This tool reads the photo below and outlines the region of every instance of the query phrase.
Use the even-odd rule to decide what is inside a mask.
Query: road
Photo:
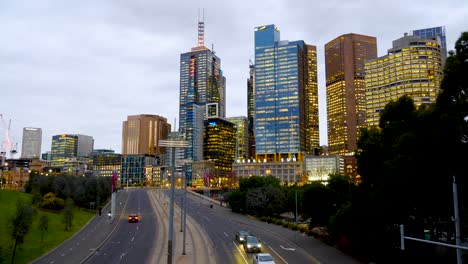
[[[247,230],[255,234],[261,241],[263,245],[263,252],[269,252],[274,258],[276,263],[328,263],[353,264],[359,262],[337,250],[313,238],[280,226],[265,223],[239,214],[233,213],[228,209],[201,199],[196,195],[187,195],[188,200],[187,205],[187,213],[200,224],[213,242],[217,257],[216,263],[251,263],[253,255],[245,253],[242,246],[235,241],[235,233],[240,230]],[[182,190],[177,190],[177,197],[176,202],[180,206],[180,198],[182,194]],[[213,204],[213,207],[208,206]]]
[[[153,256],[153,249],[155,246],[158,229],[163,229],[159,223],[161,220],[156,216],[148,194],[147,189],[138,189],[131,189],[125,190],[129,192],[127,202],[123,205],[122,214],[119,220],[118,226],[107,240],[93,256],[86,261],[86,263],[150,263]],[[139,215],[140,221],[137,223],[128,223],[128,214],[135,213]],[[158,253],[162,255],[163,251]]]

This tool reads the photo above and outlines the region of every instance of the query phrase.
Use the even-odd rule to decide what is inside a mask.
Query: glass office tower
[[[191,159],[195,162],[203,160],[203,122],[206,117],[205,113],[214,116],[225,117],[225,91],[226,81],[221,69],[221,59],[215,55],[215,52],[204,46],[204,32],[199,32],[199,41],[197,47],[192,48],[190,52],[181,54],[180,61],[180,87],[179,110],[179,131],[184,139],[190,142],[189,147],[185,149],[184,159]],[[189,182],[191,181],[191,166],[188,167],[186,172]],[[214,108],[206,108],[207,105],[218,105]]]
[[[255,105],[254,116],[254,126],[256,159],[263,161],[274,161],[301,159],[304,152],[311,152],[312,146],[310,139],[311,134],[309,128],[318,129],[318,121],[315,127],[309,127],[313,119],[318,120],[318,104],[313,105],[314,99],[309,98],[318,92],[312,90],[317,88],[316,79],[312,78],[315,74],[309,74],[309,71],[315,71],[316,78],[316,62],[315,52],[307,52],[316,48],[308,45],[303,41],[280,41],[280,30],[272,24],[255,28],[255,34],[254,101]],[[315,113],[317,117],[312,117]],[[318,139],[316,143],[318,148]]]
[[[78,135],[63,134],[61,135],[56,135],[52,137],[51,157],[52,161],[52,166],[57,167],[63,165],[68,158],[77,157],[78,139]]]

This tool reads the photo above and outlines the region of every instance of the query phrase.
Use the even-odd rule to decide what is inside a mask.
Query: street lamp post
[[[168,254],[167,263],[172,264],[173,248],[173,238],[174,228],[173,224],[174,220],[174,200],[175,168],[175,154],[176,148],[185,148],[189,146],[189,142],[182,140],[159,140],[159,147],[168,147],[172,149],[171,158],[172,158],[171,163],[171,171],[172,175],[171,178],[171,182],[169,214],[169,219],[168,250]]]

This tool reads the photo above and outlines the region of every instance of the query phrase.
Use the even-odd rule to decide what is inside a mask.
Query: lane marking
[[[135,237],[132,237],[131,242],[133,242]]]
[[[287,264],[289,264],[274,250],[271,246],[267,246],[283,261],[283,262]]]
[[[281,248],[285,250],[294,251],[295,251],[295,248],[287,248],[281,245],[280,246]]]
[[[208,217],[204,216],[203,216],[207,221],[211,222],[211,221]]]
[[[225,232],[223,232],[226,237],[229,237],[229,235]]]
[[[246,264],[248,264],[247,260],[246,259],[237,245],[234,241],[232,241],[234,245],[240,254],[241,256],[244,260]]]

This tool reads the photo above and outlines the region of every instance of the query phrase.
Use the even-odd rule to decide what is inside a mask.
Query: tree
[[[284,209],[285,201],[285,196],[283,192],[277,187],[273,187],[272,185],[268,185],[253,189],[252,189],[247,192],[246,199],[246,207],[249,212],[255,215],[260,216],[268,216],[270,217],[282,213]]]
[[[65,207],[63,210],[63,222],[65,225],[65,231],[68,231],[69,228],[71,228],[73,220],[74,215],[73,214],[74,202],[70,197],[66,199],[65,203]]]
[[[48,231],[48,217],[46,215],[42,215],[39,220],[39,224],[38,227],[41,232],[41,241],[42,243],[44,239],[44,233]]]
[[[28,233],[32,223],[34,211],[28,204],[19,199],[16,206],[16,212],[12,220],[12,228],[10,234],[14,242],[13,252],[12,254],[11,263],[14,263],[14,260],[17,246],[23,244],[25,235]]]

